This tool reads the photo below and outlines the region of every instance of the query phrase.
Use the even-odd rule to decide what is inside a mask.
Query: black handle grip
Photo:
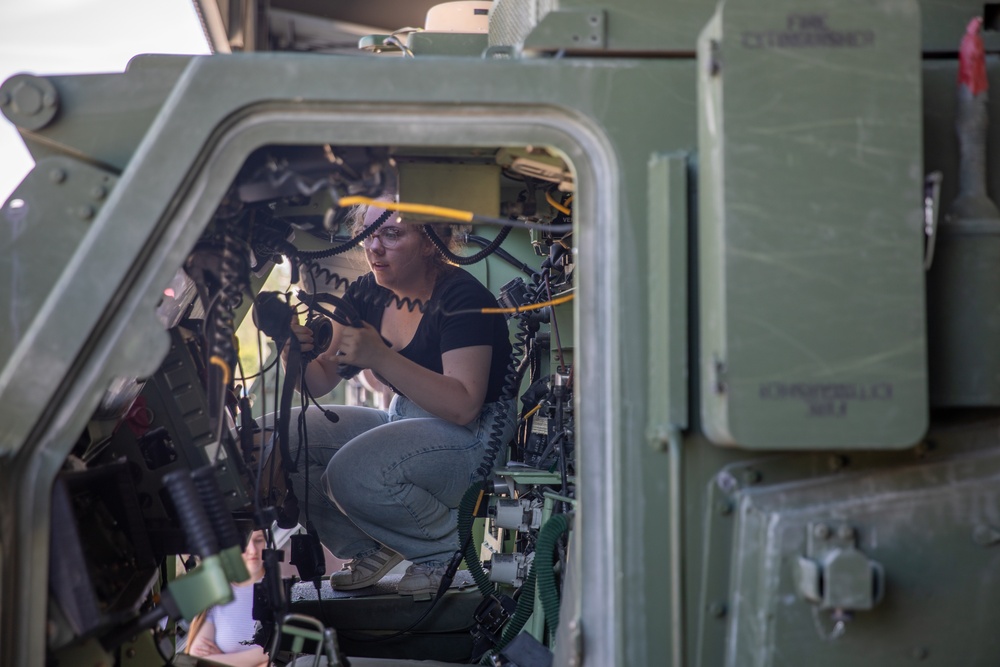
[[[219,553],[219,545],[209,519],[201,504],[200,497],[195,487],[188,470],[182,469],[173,471],[164,476],[163,480],[173,502],[187,539],[189,551],[204,558]]]
[[[205,466],[194,471],[191,476],[216,537],[221,548],[225,549],[234,546],[238,546],[242,552],[243,541],[232,515],[228,510],[216,474],[215,466]]]

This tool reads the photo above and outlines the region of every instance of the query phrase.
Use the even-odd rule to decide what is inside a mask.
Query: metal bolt
[[[13,103],[15,112],[28,116],[34,115],[42,110],[43,92],[29,82],[23,81],[16,86],[13,91]]]
[[[839,526],[837,531],[837,535],[840,539],[845,540],[852,538],[854,534],[854,531],[852,527],[846,524],[842,524],[844,525]]]
[[[726,471],[722,471],[717,475],[716,482],[720,490],[726,493],[733,493],[738,490],[739,484],[733,475]]]
[[[55,184],[59,184],[65,181],[67,176],[65,170],[59,168],[55,168],[49,171],[49,178],[51,182]]]
[[[101,185],[97,185],[90,190],[91,197],[97,201],[102,201],[107,195],[107,189]]]
[[[578,619],[573,619],[568,625],[569,638],[572,644],[569,657],[567,663],[570,667],[579,667],[582,661],[583,647],[583,636]]]
[[[715,359],[713,368],[715,376],[714,387],[715,393],[720,394],[726,393],[727,389],[727,384],[725,380],[726,367],[724,363],[721,359]]]
[[[828,539],[831,533],[830,529],[827,525],[823,524],[819,524],[814,527],[813,533],[816,538],[823,539],[823,540]]]
[[[727,611],[727,607],[725,603],[720,601],[715,601],[710,604],[708,610],[710,615],[715,618],[722,618],[726,615]]]
[[[57,97],[54,93],[50,91],[45,93],[42,97],[42,103],[43,107],[47,108],[51,108],[56,105]]]
[[[88,205],[82,205],[76,208],[76,214],[80,219],[85,220],[89,220],[93,218],[95,214],[95,210],[92,206]]]
[[[708,71],[711,76],[718,76],[721,70],[721,65],[719,55],[720,46],[718,40],[710,40],[709,43],[710,56],[708,59]]]

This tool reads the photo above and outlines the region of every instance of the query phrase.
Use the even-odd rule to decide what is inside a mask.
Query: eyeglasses
[[[394,248],[398,243],[406,234],[406,230],[396,227],[388,227],[380,230],[365,239],[363,244],[367,247],[370,247],[374,239],[378,238],[381,244],[385,248]]]

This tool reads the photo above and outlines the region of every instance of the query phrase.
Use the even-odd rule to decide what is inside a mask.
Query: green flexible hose
[[[460,503],[458,510],[458,531],[460,544],[467,545],[464,554],[466,564],[484,598],[491,596],[495,593],[496,587],[490,580],[488,574],[483,570],[477,547],[471,540],[472,528],[476,506],[483,485],[483,481],[477,481],[467,489]]]
[[[484,654],[479,663],[483,665],[491,664],[490,659],[512,641],[521,630],[533,612],[535,595],[536,571],[533,565],[522,587],[514,613],[502,631],[499,643]]]
[[[506,646],[520,631],[531,616],[534,606],[536,582],[536,568],[532,565],[528,576],[521,589],[515,612],[502,631],[501,640],[496,648],[499,650]]]
[[[560,607],[559,591],[555,580],[554,563],[554,553],[560,537],[569,530],[570,524],[569,518],[564,514],[554,514],[540,530],[536,545],[536,552],[533,570],[537,570],[537,581],[539,589],[539,595],[545,615],[545,621],[550,637],[554,637],[558,622]]]

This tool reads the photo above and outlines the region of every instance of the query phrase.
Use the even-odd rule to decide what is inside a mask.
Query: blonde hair
[[[418,228],[428,242],[433,244],[425,228],[424,224],[430,227],[449,252],[457,253],[464,244],[458,240],[462,235],[460,229],[463,225],[439,222],[419,224],[411,225]],[[354,207],[349,215],[351,233],[355,236],[359,235],[367,226],[365,221],[369,211],[374,205],[363,204]],[[439,251],[433,255],[433,261],[441,267],[454,265]],[[378,199],[389,202],[396,202],[397,198],[393,196],[383,196]]]

